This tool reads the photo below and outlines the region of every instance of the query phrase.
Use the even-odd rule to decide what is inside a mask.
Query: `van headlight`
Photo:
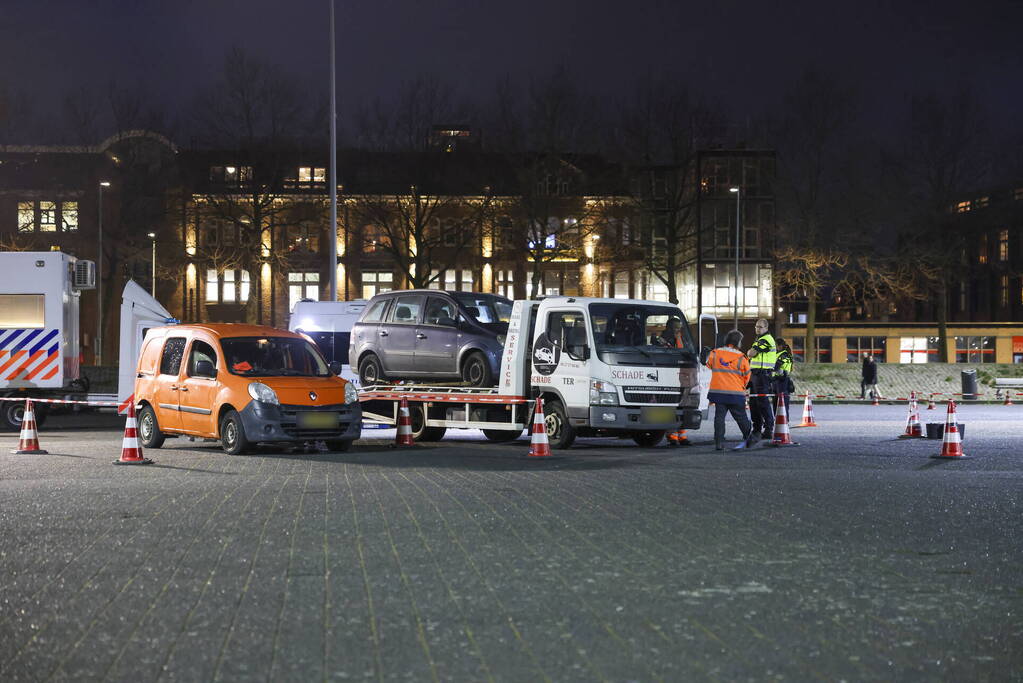
[[[590,405],[610,405],[615,406],[619,405],[617,387],[613,384],[609,382],[591,379],[590,384]]]
[[[358,401],[358,392],[353,383],[351,382],[346,382],[345,389],[345,403],[354,403]]]
[[[274,405],[280,405],[279,400],[274,390],[268,386],[260,382],[251,382],[248,386],[248,394],[255,400]]]

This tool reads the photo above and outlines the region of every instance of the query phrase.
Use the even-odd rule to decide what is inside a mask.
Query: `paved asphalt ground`
[[[686,451],[640,450],[627,441],[587,440],[550,461],[526,460],[526,442],[492,446],[468,431],[437,444],[397,452],[386,447],[391,432],[373,432],[350,453],[225,455],[216,446],[169,440],[150,467],[117,467],[122,423],[109,416],[52,417],[40,435],[49,456],[10,456],[16,437],[0,435],[0,680],[437,680],[566,681],[737,680],[1022,680],[1023,671],[1023,406],[968,406],[961,410],[968,460],[930,460],[941,442],[895,440],[905,424],[904,406],[816,406],[819,428],[792,430],[801,447],[717,453],[707,424]],[[922,412],[925,421],[945,417],[941,408]]]

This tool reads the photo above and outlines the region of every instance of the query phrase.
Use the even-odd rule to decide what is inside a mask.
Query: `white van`
[[[348,364],[350,336],[351,331],[367,304],[367,300],[341,301],[340,302],[303,300],[296,303],[291,313],[288,330],[307,335],[317,346],[328,362],[335,361],[342,363],[341,377],[353,383],[358,389],[359,383],[357,372],[353,372]]]

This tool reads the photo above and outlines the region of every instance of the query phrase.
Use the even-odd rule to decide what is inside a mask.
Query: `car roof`
[[[176,332],[186,332],[201,331],[219,339],[231,337],[283,337],[303,339],[303,337],[297,333],[268,326],[237,323],[194,323],[169,326],[158,328],[153,328],[153,331],[158,331],[168,336],[172,335]]]

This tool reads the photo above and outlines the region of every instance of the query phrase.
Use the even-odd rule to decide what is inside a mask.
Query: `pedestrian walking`
[[[721,451],[724,447],[725,423],[726,414],[730,413],[738,426],[742,434],[742,442],[736,449],[752,446],[759,436],[753,429],[745,408],[746,386],[750,379],[750,369],[748,361],[739,348],[742,341],[742,333],[737,330],[731,330],[725,337],[725,345],[711,351],[705,364],[711,370],[712,375],[707,399],[715,404],[714,429],[715,449]]]
[[[758,336],[746,354],[750,360],[751,375],[750,384],[750,409],[753,431],[762,434],[764,439],[772,439],[775,419],[772,403],[774,391],[774,381],[773,376],[778,354],[775,340],[769,332],[769,322],[765,319],[757,319],[754,330]]]
[[[667,348],[684,348],[685,344],[681,330],[681,320],[676,317],[670,317],[666,323],[664,330],[653,339],[658,345]],[[676,448],[690,445],[685,429],[680,425],[674,430],[667,433],[667,444],[669,448]]]
[[[876,362],[872,354],[865,354],[863,356],[861,372],[861,399],[868,397],[872,398],[884,399],[878,385],[878,371]]]
[[[791,348],[784,338],[779,337],[776,341],[778,350],[778,358],[775,365],[774,378],[775,394],[783,396],[787,419],[791,419],[790,406],[790,396],[796,390],[792,379],[793,357]]]

